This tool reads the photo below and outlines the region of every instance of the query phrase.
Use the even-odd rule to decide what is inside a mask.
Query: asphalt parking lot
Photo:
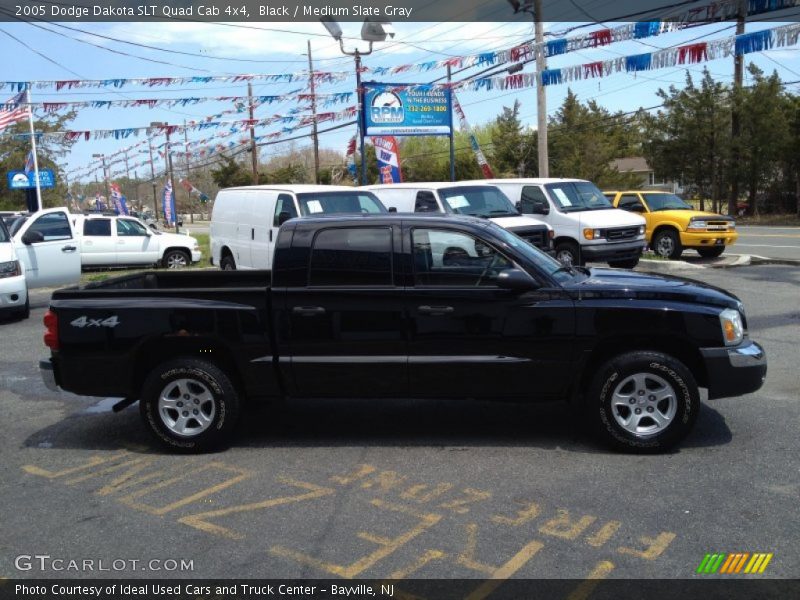
[[[135,407],[113,415],[109,401],[49,392],[39,380],[37,360],[45,355],[41,322],[48,294],[34,291],[31,320],[0,323],[0,405],[4,426],[0,441],[0,577],[102,577],[469,578],[499,582],[508,578],[692,578],[705,553],[773,553],[763,577],[796,578],[800,575],[800,520],[796,519],[800,489],[800,379],[797,374],[800,333],[800,271],[797,267],[760,265],[729,269],[692,269],[687,275],[729,289],[745,301],[751,336],[766,347],[770,368],[765,386],[756,394],[704,403],[694,432],[675,453],[653,456],[613,454],[584,436],[568,412],[558,407],[431,401],[301,401],[249,414],[232,449],[208,456],[178,456],[162,452],[147,436]],[[38,554],[69,560],[138,561],[110,571],[54,570],[52,562],[20,571],[17,556]],[[191,561],[191,569],[165,570],[168,561]],[[473,597],[484,597],[494,589],[482,588]]]

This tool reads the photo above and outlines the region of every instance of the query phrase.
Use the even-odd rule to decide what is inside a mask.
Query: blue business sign
[[[36,188],[36,183],[34,171],[26,172],[19,170],[9,171],[7,175],[8,189],[13,190]],[[40,189],[55,188],[55,176],[53,170],[49,169],[41,169],[39,172],[39,185]]]
[[[367,136],[381,136],[450,135],[452,127],[451,104],[450,90],[437,86],[406,84],[389,84],[373,82],[363,82],[364,92],[364,116],[365,132]]]

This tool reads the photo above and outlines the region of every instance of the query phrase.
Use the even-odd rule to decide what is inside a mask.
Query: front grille
[[[707,220],[707,229],[717,231],[727,231],[729,225],[732,221],[724,220]]]
[[[638,225],[633,227],[613,228],[606,230],[606,239],[610,241],[619,241],[635,239],[639,233],[639,229]]]
[[[547,250],[550,248],[550,242],[547,227],[541,228],[532,228],[516,229],[510,230],[515,234],[536,247],[540,249]]]

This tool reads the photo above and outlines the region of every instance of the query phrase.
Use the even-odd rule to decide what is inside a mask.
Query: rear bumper
[[[50,359],[40,360],[39,363],[40,374],[45,385],[50,391],[60,391],[60,389],[56,382],[54,367]]]
[[[712,399],[742,395],[756,391],[761,388],[765,379],[767,370],[767,362],[766,355],[762,347],[754,342],[747,340],[742,344],[734,348],[713,348],[700,350],[705,363],[708,380],[708,398]]]
[[[607,243],[592,245],[581,245],[580,250],[584,260],[599,262],[632,259],[640,256],[646,245],[645,240],[641,239],[629,242]]]

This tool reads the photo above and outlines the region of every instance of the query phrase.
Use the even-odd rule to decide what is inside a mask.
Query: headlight
[[[736,224],[735,221],[730,221],[728,224],[728,228],[730,229],[734,229],[736,228]]]
[[[603,233],[601,229],[592,229],[588,228],[583,230],[583,234],[586,240],[600,239],[603,237]]]
[[[705,231],[708,225],[707,221],[701,220],[694,221],[690,221],[687,228],[688,231]]]
[[[22,272],[19,261],[0,262],[0,278],[7,278],[21,275]]]
[[[737,345],[742,341],[744,332],[743,324],[741,315],[739,311],[732,309],[725,309],[719,315],[724,341],[726,345]]]
[[[645,232],[645,226],[643,225],[641,226],[640,226],[638,231],[639,235],[643,235]]]

